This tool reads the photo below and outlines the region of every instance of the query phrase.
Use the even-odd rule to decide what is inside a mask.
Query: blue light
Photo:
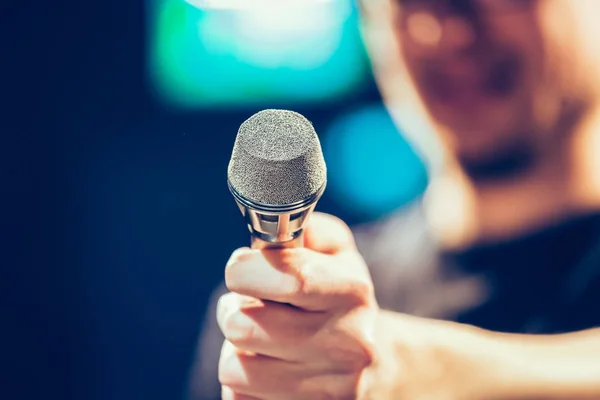
[[[376,218],[391,212],[404,205],[422,193],[427,184],[427,173],[424,165],[399,132],[387,111],[382,105],[368,107],[345,115],[333,123],[323,140],[323,146],[328,168],[329,189],[331,194],[340,205],[359,215]]]

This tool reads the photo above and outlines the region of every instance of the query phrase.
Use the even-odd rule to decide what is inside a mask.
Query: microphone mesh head
[[[288,205],[302,201],[318,193],[326,181],[326,168],[319,140],[311,123],[303,116],[295,112],[284,110],[264,110],[252,116],[242,124],[238,132],[228,170],[228,178],[231,186],[244,198],[253,202],[269,205]]]

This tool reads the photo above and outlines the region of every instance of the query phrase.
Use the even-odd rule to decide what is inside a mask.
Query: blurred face
[[[600,0],[389,0],[393,2],[394,27],[404,62],[421,98],[449,149],[467,169],[484,169],[496,164],[528,164],[572,130],[574,124],[597,99],[600,76]]]

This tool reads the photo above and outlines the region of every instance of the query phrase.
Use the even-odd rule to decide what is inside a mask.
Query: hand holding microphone
[[[369,271],[357,250],[350,229],[338,219],[322,214],[311,214],[326,185],[326,172],[319,141],[310,122],[300,115],[291,111],[267,110],[250,117],[240,128],[229,167],[228,178],[230,189],[245,218],[252,236],[252,248],[243,248],[234,252],[226,267],[226,284],[230,292],[219,299],[217,314],[218,323],[226,339],[221,352],[219,371],[223,400],[280,400],[358,399],[362,400],[413,399],[430,394],[436,399],[465,399],[463,390],[473,376],[457,366],[452,349],[471,336],[431,321],[381,311],[376,301]]]
[[[315,213],[307,229],[305,239],[306,248],[257,250],[241,249],[234,253],[226,267],[226,284],[232,292],[222,297],[218,306],[218,322],[226,338],[219,367],[224,399],[358,399],[362,372],[373,362],[373,344],[374,326],[377,309],[367,268],[353,246],[352,240],[347,227],[330,217]]]
[[[226,284],[231,292],[220,299],[217,312],[219,325],[227,339],[222,350],[219,373],[225,399],[252,399],[351,398],[358,388],[362,370],[372,362],[373,354],[372,344],[374,323],[377,308],[368,271],[354,245],[351,233],[345,225],[332,217],[311,214],[326,185],[326,169],[318,137],[309,121],[297,113],[281,110],[265,110],[246,121],[240,128],[229,167],[228,180],[231,191],[245,218],[251,233],[253,249],[238,249],[232,256],[226,268]]]

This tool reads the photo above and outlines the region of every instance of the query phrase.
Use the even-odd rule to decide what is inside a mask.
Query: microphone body
[[[325,186],[315,195],[298,204],[286,206],[272,206],[256,203],[244,198],[230,185],[230,189],[245,219],[251,235],[251,247],[256,249],[302,247],[303,245],[303,231],[310,214],[314,211],[317,202],[323,193]]]
[[[257,249],[302,247],[304,229],[309,218],[326,187],[326,169],[319,141],[311,123],[298,113],[282,110],[265,110],[253,116],[241,125],[236,141],[228,170],[228,186],[247,224],[251,237],[251,247]]]

